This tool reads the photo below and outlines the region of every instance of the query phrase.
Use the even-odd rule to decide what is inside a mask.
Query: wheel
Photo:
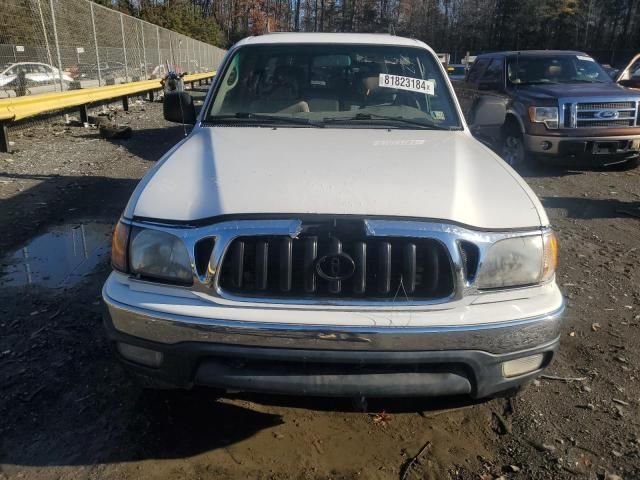
[[[513,167],[519,166],[525,164],[527,159],[527,155],[524,144],[523,137],[519,130],[513,128],[509,128],[504,131],[500,152],[501,156],[506,163]]]

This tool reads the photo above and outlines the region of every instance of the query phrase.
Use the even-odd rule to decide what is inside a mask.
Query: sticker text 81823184
[[[386,74],[379,74],[379,86],[385,88],[391,88],[416,92],[423,93],[430,95],[435,95],[435,86],[433,81],[409,77]]]

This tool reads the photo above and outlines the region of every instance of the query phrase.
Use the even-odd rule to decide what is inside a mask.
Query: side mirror
[[[173,122],[187,124],[195,124],[197,117],[194,104],[193,99],[187,92],[173,92],[164,94],[163,113],[166,120]]]
[[[475,102],[471,110],[470,124],[473,129],[485,127],[491,127],[500,126],[504,124],[506,116],[507,106],[508,99],[496,96],[480,96]]]
[[[623,81],[629,81],[631,78],[631,73],[629,70],[625,70],[620,76],[617,80],[618,82]]]

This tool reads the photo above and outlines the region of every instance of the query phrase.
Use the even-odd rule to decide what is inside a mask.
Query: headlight
[[[483,289],[500,288],[533,285],[551,279],[554,275],[557,263],[557,242],[555,236],[551,231],[542,235],[536,235],[510,238],[498,241],[490,247],[483,260],[476,281],[477,287]]]
[[[529,108],[529,116],[531,121],[535,123],[544,123],[547,128],[554,129],[558,128],[559,115],[557,107],[537,107],[533,106]]]
[[[132,273],[146,277],[184,284],[190,284],[192,280],[192,269],[190,259],[186,247],[181,239],[168,233],[156,230],[136,228],[132,230],[129,251],[129,265]]]

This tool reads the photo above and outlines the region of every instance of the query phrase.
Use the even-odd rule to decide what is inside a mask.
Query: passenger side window
[[[467,81],[469,83],[474,84],[478,83],[478,81],[489,63],[489,59],[477,59],[473,64],[468,74]]]

